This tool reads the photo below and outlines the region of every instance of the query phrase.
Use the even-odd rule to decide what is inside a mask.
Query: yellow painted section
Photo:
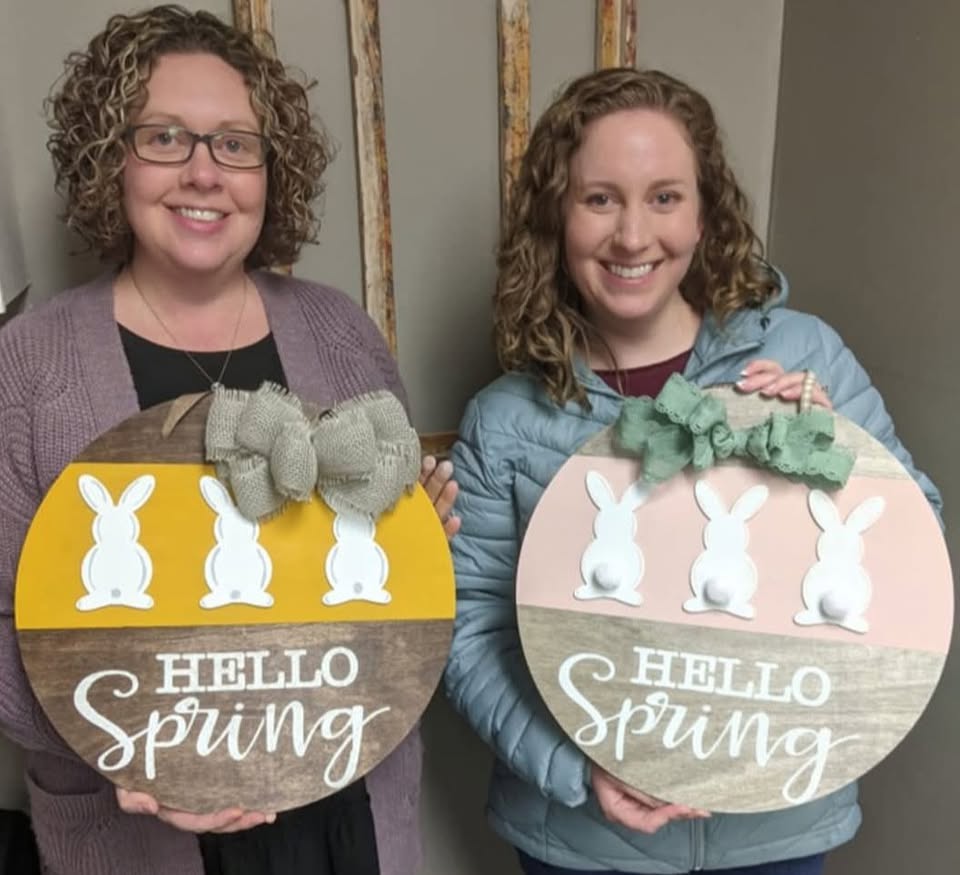
[[[34,518],[21,555],[16,589],[16,625],[22,629],[46,629],[278,624],[320,622],[378,622],[453,618],[455,602],[452,563],[443,529],[424,490],[419,486],[377,521],[375,539],[388,556],[389,574],[385,587],[393,599],[386,606],[357,600],[334,606],[323,605],[322,596],[331,590],[324,569],[327,553],[334,546],[333,513],[316,495],[310,503],[290,503],[282,514],[260,524],[259,542],[270,554],[274,571],[267,591],[275,598],[271,608],[236,605],[202,609],[199,599],[209,592],[204,575],[206,557],[216,544],[214,534],[215,512],[208,507],[199,490],[200,476],[214,473],[212,465],[141,463],[76,463],[67,467],[50,490]],[[156,477],[155,491],[136,514],[140,524],[139,542],[150,555],[154,573],[147,591],[155,602],[151,610],[114,606],[80,612],[76,600],[86,593],[81,577],[82,560],[94,544],[92,529],[95,513],[82,499],[77,480],[84,473],[93,475],[109,489],[115,503],[128,484],[143,473]]]

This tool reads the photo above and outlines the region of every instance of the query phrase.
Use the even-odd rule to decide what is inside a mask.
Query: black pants
[[[333,795],[306,806],[279,814],[275,822],[237,833],[201,835],[199,839],[206,875],[380,875],[372,813],[365,783],[361,780]]]
[[[0,875],[40,875],[40,865],[35,841],[27,816],[20,811],[0,811]]]

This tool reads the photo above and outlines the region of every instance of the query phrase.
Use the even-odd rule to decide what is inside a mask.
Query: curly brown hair
[[[759,306],[779,289],[776,275],[762,259],[762,246],[747,218],[748,202],[726,161],[714,114],[707,100],[688,85],[660,71],[613,68],[587,74],[569,84],[542,115],[533,132],[513,191],[498,250],[498,281],[494,300],[495,334],[499,362],[505,370],[530,369],[542,379],[551,398],[561,405],[573,399],[586,406],[586,393],[574,375],[574,353],[590,348],[591,343],[605,345],[583,313],[580,296],[564,268],[564,201],[568,186],[570,160],[583,141],[585,127],[595,119],[620,110],[647,108],[666,112],[680,123],[695,154],[703,231],[690,267],[679,288],[683,296],[699,313],[711,311],[720,322],[740,307]]]
[[[331,156],[328,138],[311,117],[306,90],[315,84],[292,74],[272,55],[269,35],[261,35],[268,49],[260,49],[251,37],[204,11],[192,12],[178,5],[161,5],[133,15],[112,15],[103,31],[93,37],[86,51],[68,55],[57,89],[45,103],[53,132],[48,141],[56,172],[56,187],[66,201],[64,220],[103,260],[127,260],[132,256],[133,234],[123,210],[122,183],[126,154],[125,133],[146,99],[146,86],[155,64],[162,55],[208,53],[219,57],[242,75],[251,93],[251,105],[270,144],[266,167],[268,196],[261,234],[245,262],[249,268],[287,264],[295,260],[304,242],[315,241],[320,226],[314,203],[323,190],[321,178]]]

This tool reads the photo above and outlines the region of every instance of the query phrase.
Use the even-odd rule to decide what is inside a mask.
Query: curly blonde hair
[[[775,274],[762,259],[762,246],[747,218],[748,203],[725,159],[716,120],[708,101],[694,89],[663,72],[616,68],[587,74],[571,82],[540,118],[534,130],[513,191],[498,250],[498,281],[494,300],[495,334],[498,358],[504,370],[531,370],[542,379],[551,398],[561,405],[573,399],[586,406],[586,393],[573,373],[575,352],[603,342],[584,315],[580,295],[564,269],[564,201],[568,186],[570,160],[583,141],[585,127],[594,119],[622,110],[646,108],[664,111],[680,123],[695,155],[703,232],[689,269],[679,288],[683,296],[700,314],[710,311],[721,321],[739,308],[759,306],[779,289]]]
[[[146,84],[159,57],[171,54],[209,53],[222,59],[242,75],[251,95],[251,105],[270,144],[266,167],[268,195],[262,232],[245,262],[249,268],[293,263],[304,243],[316,239],[320,222],[314,204],[323,189],[321,177],[332,155],[327,138],[311,117],[306,91],[314,83],[298,80],[267,50],[259,49],[252,38],[204,11],[192,12],[178,5],[161,5],[134,15],[113,15],[84,51],[69,54],[58,89],[46,103],[52,133],[47,144],[56,169],[56,185],[66,202],[64,220],[104,260],[128,260],[132,254],[134,237],[123,210],[122,183],[126,155],[125,132],[146,100]]]

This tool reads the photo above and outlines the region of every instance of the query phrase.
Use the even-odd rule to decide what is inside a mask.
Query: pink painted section
[[[580,580],[580,557],[592,539],[596,510],[585,489],[585,475],[592,469],[604,474],[618,498],[637,475],[637,462],[603,457],[573,456],[549,485],[533,515],[521,550],[516,597],[520,604],[721,629],[731,629],[945,653],[949,647],[953,607],[953,582],[946,546],[935,517],[919,487],[910,479],[852,477],[845,489],[830,494],[843,519],[860,501],[879,494],[887,503],[879,520],[863,534],[864,555],[861,563],[871,578],[874,595],[865,615],[870,627],[865,635],[826,625],[799,627],[792,620],[804,606],[800,592],[803,576],[817,559],[815,549],[821,531],[808,511],[808,487],[745,466],[727,465],[700,473],[689,472],[655,488],[647,503],[636,511],[637,536],[647,566],[639,590],[644,602],[636,608],[610,599],[580,600],[573,597]],[[694,482],[705,478],[729,506],[751,485],[765,483],[771,496],[749,523],[749,552],[758,570],[758,589],[752,600],[756,619],[745,620],[718,612],[690,614],[681,607],[692,594],[689,571],[703,549],[703,528],[707,521],[694,498]]]

